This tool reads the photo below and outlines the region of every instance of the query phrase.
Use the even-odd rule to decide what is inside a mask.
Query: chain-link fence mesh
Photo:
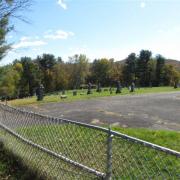
[[[5,142],[5,146],[11,150],[17,155],[34,170],[47,179],[113,179],[180,179],[180,153],[127,136],[107,129],[64,119],[50,117],[18,109],[0,104],[0,131],[1,139]]]
[[[134,142],[128,139],[124,139],[119,137],[114,137],[113,140],[112,150],[113,154],[112,165],[113,171],[112,169],[113,178],[116,179],[121,176],[121,179],[180,179],[180,160],[179,158],[180,156],[176,156],[165,151],[158,150],[145,145],[141,144],[137,142]]]

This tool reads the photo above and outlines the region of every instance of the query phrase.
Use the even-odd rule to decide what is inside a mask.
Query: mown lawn
[[[103,132],[96,130],[92,129],[88,129],[84,127],[80,127],[76,125],[68,124],[63,124],[59,125],[52,125],[48,126],[46,125],[34,126],[23,128],[19,128],[17,132],[34,142],[43,146],[57,153],[59,153],[73,160],[83,164],[87,166],[98,170],[102,172],[106,172],[107,148],[107,134]],[[118,137],[113,137],[113,146],[112,150],[113,156],[113,177],[118,178],[122,177],[122,179],[140,178],[155,177],[164,177],[168,179],[169,177],[176,178],[180,172],[179,165],[180,167],[180,160],[173,156],[160,151],[155,150],[137,143],[132,142]],[[128,134],[135,137],[169,148],[180,151],[180,142],[178,141],[180,138],[180,133],[173,131],[159,131],[143,129],[123,129],[118,127],[114,127],[113,130]]]
[[[24,137],[38,144],[62,155],[66,157],[102,172],[106,172],[107,151],[107,133],[96,130],[71,124],[61,123],[63,124],[33,125],[26,127],[17,128],[16,131]],[[135,178],[142,179],[147,179],[147,177],[155,178],[176,179],[180,173],[180,160],[173,156],[144,146],[121,138],[113,137],[113,147],[112,151],[113,155],[113,179],[117,179],[121,177],[121,179],[131,179]],[[47,173],[47,176],[61,177],[63,175],[67,179],[71,179],[76,177],[75,173],[79,173],[83,174],[78,179],[91,179],[91,176],[73,167],[62,161],[58,161],[54,158],[45,153],[40,152],[38,149],[31,147],[14,138],[6,133],[1,133],[2,137],[8,141],[7,146],[10,150],[14,149],[15,154],[23,158],[26,165],[33,167],[35,171],[39,170]],[[144,129],[137,129],[116,127],[112,127],[113,130],[133,136],[177,151],[180,151],[180,133],[175,131],[165,131],[167,130],[160,131]],[[1,150],[0,157],[0,178],[8,177],[8,175],[14,179],[21,179],[25,174],[21,171],[12,169],[18,166],[11,166],[7,157],[11,155],[7,153],[5,155]],[[12,170],[13,174],[8,170]]]
[[[144,88],[136,89],[135,92],[131,93],[129,91],[127,88],[123,88],[121,94],[116,94],[115,92],[116,88],[113,89],[113,93],[111,94],[110,95],[109,88],[103,88],[102,92],[100,93],[96,92],[96,89],[92,90],[93,92],[93,94],[87,95],[87,90],[77,90],[77,96],[73,96],[72,90],[70,90],[66,91],[67,98],[62,100],[60,97],[60,93],[56,92],[57,93],[48,94],[45,96],[43,101],[37,102],[35,96],[33,97],[21,99],[13,100],[7,103],[13,106],[20,106],[33,104],[37,104],[55,102],[68,102],[80,100],[85,100],[93,98],[109,96],[115,96],[128,95],[143,94],[148,93],[152,93],[169,92],[180,91],[180,88],[175,89],[172,87],[154,87],[152,88]]]
[[[132,136],[149,142],[162,146],[175,150],[180,152],[180,132],[176,131],[160,130],[153,130],[142,128],[126,128],[116,127],[112,127],[113,130],[116,131]]]

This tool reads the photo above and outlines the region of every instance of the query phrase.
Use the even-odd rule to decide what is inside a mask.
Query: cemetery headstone
[[[174,88],[175,90],[178,86],[176,82],[174,84]]]
[[[101,85],[102,84],[98,83],[96,92],[100,92],[99,93],[102,91],[101,86]]]
[[[114,93],[113,92],[113,90],[111,86],[109,89],[110,94]]]
[[[116,94],[121,93],[121,89],[122,89],[120,82],[121,81],[117,81],[116,88],[117,86],[116,93]]]
[[[37,101],[39,101],[43,100],[44,94],[44,87],[41,83],[38,88],[36,90]]]
[[[92,89],[92,84],[90,83],[88,83],[88,87],[87,94],[92,94],[91,87]]]
[[[73,90],[73,96],[77,96],[77,90]]]
[[[135,84],[136,83],[132,82],[130,88],[130,92],[134,92],[135,90]]]
[[[62,95],[65,95],[65,90],[62,90]]]

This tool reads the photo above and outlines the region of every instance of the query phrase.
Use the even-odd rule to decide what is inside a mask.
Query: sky
[[[180,0],[147,0],[143,1],[139,0],[34,0],[30,8],[21,14],[27,19],[28,23],[23,22],[15,19],[11,19],[11,23],[15,25],[15,29],[7,35],[6,39],[8,43],[12,43],[12,49],[1,62],[0,65],[10,63],[15,59],[25,56],[34,58],[38,55],[42,55],[44,53],[50,53],[62,57],[64,61],[67,61],[69,57],[75,54],[85,54],[92,61],[96,58],[113,58],[116,60],[121,60],[126,58],[129,54],[133,52],[138,54],[141,49],[147,49],[152,51],[154,56],[160,54],[167,58],[180,60]]]

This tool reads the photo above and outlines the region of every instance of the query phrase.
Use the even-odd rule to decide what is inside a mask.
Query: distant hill
[[[121,65],[125,64],[125,61],[127,60],[123,59],[125,60],[115,61],[118,63],[123,64]]]
[[[166,64],[169,64],[175,66],[176,69],[180,71],[180,61],[169,59],[167,59],[166,62]]]
[[[180,71],[180,61],[171,59],[166,59],[165,63],[171,65],[173,65],[176,69]],[[119,63],[124,64],[125,62],[125,60],[120,60],[122,61],[118,61]]]

